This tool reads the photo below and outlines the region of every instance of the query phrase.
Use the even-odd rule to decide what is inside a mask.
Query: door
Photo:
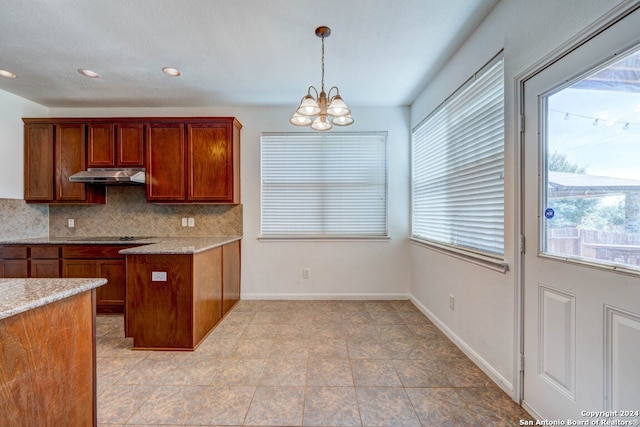
[[[587,417],[583,411],[619,411],[615,415],[626,421],[640,420],[640,233],[640,32],[640,12],[636,11],[525,82],[524,87],[525,127],[523,153],[523,229],[527,242],[523,262],[524,298],[524,383],[523,404],[541,418],[549,420],[578,420],[591,422],[605,417]]]

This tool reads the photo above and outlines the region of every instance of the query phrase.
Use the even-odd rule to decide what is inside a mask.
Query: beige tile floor
[[[248,301],[239,302],[195,352],[131,351],[131,339],[123,338],[123,316],[106,316],[97,317],[98,425],[104,427],[139,425],[210,426],[244,425],[263,426],[517,426],[520,419],[532,419],[500,389],[408,301]]]

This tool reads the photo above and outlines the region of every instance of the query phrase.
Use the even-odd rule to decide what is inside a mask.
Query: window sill
[[[259,236],[256,240],[263,242],[282,242],[305,241],[337,242],[339,241],[346,242],[362,241],[371,242],[385,242],[391,240],[391,238],[387,236],[315,236]]]
[[[447,255],[496,271],[500,272],[504,274],[509,270],[508,264],[502,260],[460,249],[450,246],[433,242],[429,242],[413,238],[409,238],[412,243],[435,251]]]

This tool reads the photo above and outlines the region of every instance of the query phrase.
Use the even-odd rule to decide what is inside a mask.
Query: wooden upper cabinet
[[[150,124],[147,130],[147,169],[148,173],[147,198],[149,202],[182,203],[240,203],[240,124],[233,118],[186,120],[180,124]],[[180,128],[186,133],[180,135]]]
[[[85,125],[76,123],[39,123],[32,119],[25,119],[25,189],[24,193],[26,202],[41,203],[71,203],[75,204],[104,203],[105,199],[105,191],[103,187],[88,186],[81,183],[73,183],[68,180],[71,175],[86,169]]]
[[[88,151],[88,167],[144,167],[143,145],[143,137],[144,135],[142,123],[92,123],[88,125],[88,139],[87,143]]]
[[[146,168],[147,202],[180,204],[191,203],[215,203],[240,204],[240,130],[242,126],[234,117],[172,117],[168,118],[79,118],[25,119],[25,200],[29,202],[86,204],[93,203],[105,203],[105,186],[69,182],[69,176],[89,168]]]
[[[142,123],[129,123],[125,124],[116,124],[116,142],[117,160],[116,165],[122,167],[144,167],[144,129]]]
[[[114,129],[114,124],[88,124],[88,139],[87,143],[88,159],[88,167],[113,167],[116,161],[115,152]]]
[[[148,125],[147,130],[146,148],[147,188],[147,201],[152,202],[180,202],[186,200],[185,169],[185,156],[186,148],[185,144],[184,125],[180,123],[153,123]]]
[[[61,124],[56,126],[56,200],[63,201],[85,201],[87,196],[86,191],[86,186],[82,184],[69,182],[69,177],[74,174],[86,169],[85,132],[85,125],[81,124]]]
[[[187,140],[188,152],[188,200],[193,201],[200,201],[234,202],[234,146],[232,125],[228,123],[216,123],[212,124],[187,124],[188,136]]]
[[[24,174],[24,194],[25,200],[36,202],[38,201],[47,202],[53,201],[54,197],[54,126],[51,124],[27,124],[24,128],[24,161],[25,167]]]

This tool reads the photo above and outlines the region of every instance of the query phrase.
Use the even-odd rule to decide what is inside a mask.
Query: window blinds
[[[503,59],[499,58],[457,92],[414,129],[412,136],[412,234],[414,238],[448,244],[492,255],[503,255],[504,251],[504,86]]]
[[[285,134],[261,134],[261,232],[263,237],[382,237],[387,235],[387,190],[386,133],[334,133],[330,134],[289,133]]]

